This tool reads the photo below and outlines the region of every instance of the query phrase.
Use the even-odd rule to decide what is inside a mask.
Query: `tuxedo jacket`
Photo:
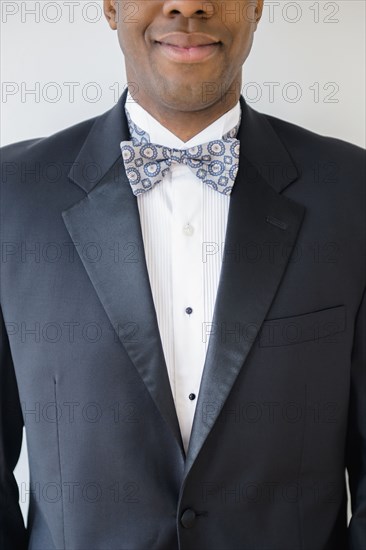
[[[145,259],[137,200],[126,177],[119,142],[130,138],[124,109],[126,90],[112,110],[50,136],[14,144],[2,148],[1,209],[0,469],[0,550],[366,550],[366,437],[365,158],[363,149],[339,140],[321,136],[284,121],[256,112],[240,97],[241,112],[239,169],[231,197],[219,285],[189,447],[184,451],[164,357]],[[17,485],[13,473],[20,451],[24,425],[29,456],[30,486]],[[30,493],[27,527],[23,522],[18,500]],[[347,524],[346,471],[349,477],[353,519]]]

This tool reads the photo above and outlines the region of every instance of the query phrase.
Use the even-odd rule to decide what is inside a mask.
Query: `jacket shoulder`
[[[61,156],[65,158],[73,158],[80,149],[95,122],[101,115],[85,120],[55,133],[49,136],[26,140],[9,144],[0,148],[0,159],[2,164],[7,163],[42,161],[42,159],[54,159],[57,151],[57,159]]]
[[[333,137],[320,134],[295,124],[273,116],[266,114],[265,117],[275,132],[289,151],[297,151],[301,150],[310,153],[315,153],[318,158],[319,154],[344,160],[365,162],[365,149],[359,146],[338,138]]]

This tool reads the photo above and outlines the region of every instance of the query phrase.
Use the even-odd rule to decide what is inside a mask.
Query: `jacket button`
[[[194,523],[195,525],[196,514],[192,509],[188,509],[183,512],[183,513],[181,517],[181,522],[183,526],[184,527],[188,529],[189,528],[193,527]]]

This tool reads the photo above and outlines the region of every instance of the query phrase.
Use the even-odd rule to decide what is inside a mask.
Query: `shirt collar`
[[[213,140],[219,139],[238,124],[241,114],[240,102],[238,101],[235,106],[207,127],[186,142],[183,141],[161,124],[140,105],[132,97],[128,90],[125,106],[125,110],[127,110],[133,122],[140,128],[148,133],[152,143],[160,144],[171,148],[184,149],[197,146]]]

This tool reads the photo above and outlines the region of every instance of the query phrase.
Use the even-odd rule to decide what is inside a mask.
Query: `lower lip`
[[[162,43],[158,43],[164,55],[170,59],[174,61],[190,63],[195,63],[200,62],[209,58],[213,56],[217,52],[219,44],[218,43],[186,48],[179,47],[168,44]]]

